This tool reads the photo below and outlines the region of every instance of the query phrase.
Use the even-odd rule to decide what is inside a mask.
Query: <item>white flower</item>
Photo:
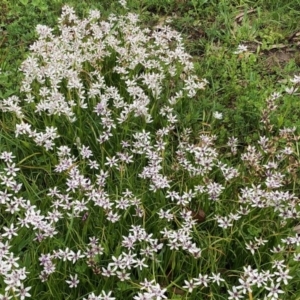
[[[289,271],[287,268],[285,271],[280,268],[279,267],[279,271],[274,273],[274,274],[278,276],[277,280],[276,278],[276,282],[280,283],[282,281],[286,286],[288,283],[288,279],[292,279],[293,277],[288,275]]]
[[[99,299],[104,300],[113,300],[117,299],[115,297],[111,297],[112,291],[109,291],[106,295],[106,292],[104,291],[102,291],[100,297],[99,295]]]
[[[293,260],[297,262],[300,262],[300,253],[294,253],[294,257]]]
[[[248,242],[250,243],[245,243],[246,249],[249,250],[250,250],[251,254],[254,255],[255,251],[259,248],[258,244],[253,242],[253,241]]]
[[[236,287],[238,288],[237,289],[241,290],[243,294],[247,294],[248,292],[252,292],[251,287],[249,280],[250,279],[239,278],[240,285]]]
[[[216,219],[218,223],[218,226],[225,229],[232,226],[234,225],[230,222],[232,222],[232,219],[227,217],[228,216],[221,217],[223,216],[216,216]]]
[[[3,228],[5,232],[5,233],[2,234],[3,237],[7,236],[9,238],[7,239],[11,239],[13,236],[17,236],[17,232],[18,228],[13,226],[15,225],[12,223],[9,228],[5,226]]]
[[[66,280],[66,283],[68,283],[70,288],[78,287],[77,286],[79,282],[78,277],[78,276],[76,273],[74,276],[70,275],[70,280]]]
[[[145,260],[145,258],[141,258],[143,259],[136,259],[136,261],[134,267],[139,268],[141,271],[143,268],[147,268],[149,266],[144,262]]]
[[[31,295],[28,291],[32,288],[30,286],[25,288],[24,287],[22,283],[21,285],[17,290],[16,296],[19,296],[21,300],[23,300],[27,297],[31,297]]]
[[[223,118],[223,114],[217,111],[216,110],[213,114],[213,117],[216,119],[221,120]]]
[[[286,87],[285,90],[286,93],[291,95],[295,93],[298,89],[299,88],[291,87],[292,88]]]
[[[183,285],[183,288],[188,290],[189,293],[193,293],[192,292],[195,287],[195,284],[192,278],[191,280],[187,281],[188,280],[184,280],[185,285]]]
[[[127,1],[125,0],[119,0],[120,5],[125,8],[127,8]]]
[[[207,287],[210,280],[208,277],[208,275],[202,275],[200,272],[198,276],[198,277],[194,279],[195,285],[199,286],[201,285],[205,285],[203,286]]]
[[[9,296],[7,291],[6,290],[5,294],[0,294],[0,300],[7,300],[12,299],[12,296]]]
[[[221,279],[221,274],[219,273],[216,274],[214,273],[213,272],[211,277],[208,278],[210,278],[212,282],[217,283],[217,285],[220,285],[220,282],[224,282],[225,281],[222,277]]]
[[[279,294],[281,294],[285,292],[283,291],[279,288],[280,284],[281,283],[276,283],[278,284],[274,285],[274,282],[272,282],[270,287],[265,287],[265,289],[269,291],[269,295],[268,293],[267,297],[274,297],[271,299],[278,299]]]
[[[296,75],[294,75],[294,78],[289,80],[294,83],[296,83],[294,84],[300,83],[300,76]]]
[[[244,298],[243,297],[241,294],[242,291],[238,291],[236,286],[233,286],[231,292],[229,289],[228,292],[230,296],[229,295],[228,300],[239,300],[240,298]]]
[[[237,50],[232,53],[236,54],[241,54],[239,53],[247,52],[248,51],[248,47],[245,45],[242,44],[238,45],[238,46]]]

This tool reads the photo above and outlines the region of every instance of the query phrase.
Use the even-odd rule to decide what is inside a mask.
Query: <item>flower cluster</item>
[[[64,292],[79,297],[73,292],[80,289],[82,299],[167,299],[178,294],[189,294],[199,298],[204,293],[217,295],[226,289],[228,299],[241,299],[251,295],[276,299],[285,292],[291,292],[287,287],[300,260],[298,235],[290,232],[300,216],[299,203],[293,185],[299,167],[296,128],[285,128],[273,135],[270,114],[276,110],[277,92],[267,99],[261,122],[265,131],[252,145],[239,145],[238,139],[232,135],[220,148],[217,131],[195,133],[189,127],[178,133],[179,112],[184,102],[196,97],[199,90],[204,89],[208,81],[197,77],[189,55],[185,52],[180,34],[165,25],[149,29],[140,27],[137,15],[131,13],[121,16],[111,15],[105,20],[98,11],[91,11],[87,18],[80,19],[71,7],[64,5],[58,26],[59,34],[54,34],[54,29],[41,25],[37,27],[38,40],[30,47],[31,53],[20,68],[24,75],[20,97],[12,96],[0,102],[2,113],[14,116],[15,138],[24,145],[25,152],[1,150],[0,158],[3,162],[0,172],[0,206],[5,216],[5,224],[1,226],[0,255],[0,274],[5,285],[2,297],[35,297],[55,281]],[[214,112],[215,125],[222,122],[222,113]],[[231,258],[234,251],[243,253],[245,260]],[[239,276],[231,276],[231,271],[238,272]],[[261,255],[266,260],[261,267]],[[247,50],[241,46],[237,53]],[[273,233],[274,225],[280,233]],[[120,3],[126,8],[125,0]]]

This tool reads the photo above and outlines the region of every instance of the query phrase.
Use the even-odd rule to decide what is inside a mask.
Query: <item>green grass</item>
[[[299,72],[299,1],[260,1],[128,0],[127,9],[123,8],[118,1],[0,0],[0,185],[0,234],[0,294],[21,300],[22,287],[31,287],[29,299],[140,299],[139,292],[151,299],[164,299],[153,294],[161,289],[166,299],[237,299],[231,293],[237,286],[241,299],[278,299],[270,290],[274,284],[279,290],[278,300],[300,300],[299,239],[293,229],[299,223],[299,142],[300,108],[297,90],[289,94],[285,89],[299,86],[299,82],[290,82]],[[34,65],[32,61],[27,66],[21,63],[35,56],[30,48],[39,37],[35,29],[38,24],[49,26],[57,38],[61,33],[58,23],[64,3],[72,6],[79,20],[87,18],[91,9],[101,11],[101,32],[106,29],[112,13],[118,16],[131,12],[139,15],[140,22],[132,27],[116,22],[103,37],[91,44],[84,44],[78,54],[74,40],[57,42],[58,47],[49,60],[35,55],[38,73],[46,66],[54,66],[54,71],[73,71],[82,86],[70,88],[71,75],[63,72],[55,91],[61,93],[66,101],[55,107],[58,111],[74,101],[69,110],[76,119],[72,122],[66,113],[55,114],[50,111],[55,100],[52,96],[48,109],[37,114],[35,110],[43,99],[43,88],[51,90],[55,74],[42,81],[37,78],[30,80]],[[195,69],[188,71],[185,63],[177,58],[172,61],[175,70],[173,76],[165,62],[177,45],[173,38],[159,54],[152,52],[159,47],[153,41],[143,42],[140,36],[131,45],[127,41],[141,33],[145,39],[165,31],[154,26],[167,24],[181,34],[185,48]],[[110,54],[94,60],[87,59],[76,67],[76,63],[86,53],[93,55],[92,47],[102,44]],[[117,269],[118,273],[112,276],[105,274],[115,260],[132,254],[136,261]],[[186,80],[191,74],[198,78],[192,84],[200,83],[204,77],[207,85],[189,97]],[[153,74],[163,74],[157,94],[145,80]],[[159,64],[149,67],[142,60],[131,68],[135,56],[143,52],[150,54],[146,61]],[[129,79],[150,102],[143,105],[130,88]],[[29,273],[14,284],[12,274],[23,268]],[[112,37],[131,54],[119,54]],[[30,125],[32,131],[18,133],[22,121]],[[76,274],[80,282],[74,289],[67,281]],[[88,43],[94,35],[84,33],[80,42]],[[234,53],[240,44],[248,46],[248,52]],[[105,131],[112,135],[107,141],[99,142],[99,138]],[[45,135],[45,131],[53,126],[59,136]],[[154,281],[149,289],[142,289],[144,280]],[[125,76],[112,68],[123,67],[129,72]],[[41,258],[49,254],[51,263],[42,265]],[[73,20],[65,19],[62,26],[75,26]],[[181,91],[182,95],[172,104],[169,100]],[[76,55],[72,64],[67,64],[67,54],[72,60],[73,50]],[[91,151],[92,157],[84,156],[84,147]],[[16,234],[9,234],[10,226],[17,227]],[[70,154],[62,154],[62,146],[67,146]],[[15,157],[11,160],[4,158],[8,151]],[[48,36],[49,47],[57,43]],[[273,92],[281,92],[282,96],[272,98]],[[125,245],[131,239],[135,239],[131,248]],[[109,220],[116,212],[119,221]],[[80,29],[74,27],[74,36],[80,34]],[[55,269],[46,274],[45,270],[53,265]],[[219,274],[223,281],[216,280],[213,274]],[[24,101],[31,94],[34,102]],[[196,286],[189,291],[188,281]],[[118,120],[128,112],[127,120]],[[119,159],[115,165],[109,166],[114,159]],[[24,90],[26,79],[30,90]],[[244,280],[251,288],[241,286]],[[86,105],[85,109],[80,106],[81,99]],[[120,273],[128,273],[122,281]],[[56,54],[65,54],[56,61]],[[237,143],[228,143],[233,136]],[[282,260],[282,267],[273,265]],[[22,111],[21,115],[15,112],[16,107]],[[75,260],[74,252],[81,256]],[[111,298],[104,297],[111,291]],[[146,120],[151,114],[152,122]]]

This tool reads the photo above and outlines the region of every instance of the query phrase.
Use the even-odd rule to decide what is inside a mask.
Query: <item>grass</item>
[[[298,99],[299,45],[299,1],[291,1],[230,1],[156,0],[128,1],[126,9],[117,1],[93,1],[0,0],[0,112],[1,116],[0,149],[0,233],[0,299],[221,299],[300,299],[299,286],[299,233],[294,232],[299,220],[299,125],[300,107]],[[81,31],[81,20],[87,20],[90,9],[101,11],[101,32],[109,28],[97,41],[92,34]],[[36,54],[30,46],[40,38],[35,30],[39,23],[53,28],[53,35],[40,40],[37,52],[48,44],[43,57]],[[195,69],[189,69],[189,62],[176,56],[178,35],[163,28],[166,23],[181,34],[185,48]],[[67,17],[58,23],[64,3],[72,6],[78,17],[77,21]],[[131,26],[128,19],[111,20],[111,13],[118,17],[129,12],[139,14],[140,22]],[[79,42],[58,40],[62,29],[72,29]],[[175,35],[159,52],[161,42],[153,44],[154,36],[165,34]],[[109,55],[101,50],[96,56],[93,47],[102,44]],[[42,74],[43,67],[49,73],[44,80],[35,75]],[[241,44],[248,46],[248,51],[235,52]],[[149,56],[144,60],[141,54],[145,51]],[[63,95],[60,104],[56,98]]]

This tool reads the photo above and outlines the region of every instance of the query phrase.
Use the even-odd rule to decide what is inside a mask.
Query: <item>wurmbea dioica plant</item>
[[[1,172],[1,213],[5,218],[1,227],[0,256],[0,275],[1,299],[23,299],[27,297],[47,299],[182,299],[283,299],[296,299],[299,286],[300,237],[292,230],[299,219],[299,200],[295,194],[299,163],[298,137],[295,128],[286,128],[276,132],[272,127],[272,113],[276,108],[277,94],[271,95],[263,112],[261,134],[253,145],[239,145],[237,138],[231,136],[221,149],[215,132],[204,131],[195,136],[190,128],[178,133],[179,114],[183,102],[195,97],[207,82],[196,77],[189,55],[185,52],[180,35],[167,26],[150,29],[140,27],[137,15],[130,13],[123,16],[112,15],[106,20],[102,20],[99,11],[91,11],[87,18],[79,20],[71,7],[64,6],[59,22],[59,34],[54,34],[51,28],[41,25],[37,27],[38,39],[31,47],[31,53],[21,66],[24,77],[22,84],[23,98],[13,96],[2,101],[1,108],[5,114],[15,116],[15,135],[29,154],[18,161],[20,154],[16,149],[7,149],[0,154],[3,165]],[[40,169],[45,178],[38,187],[30,189],[30,170]],[[40,158],[42,165],[25,165],[33,157]],[[223,116],[218,114],[216,126]]]

